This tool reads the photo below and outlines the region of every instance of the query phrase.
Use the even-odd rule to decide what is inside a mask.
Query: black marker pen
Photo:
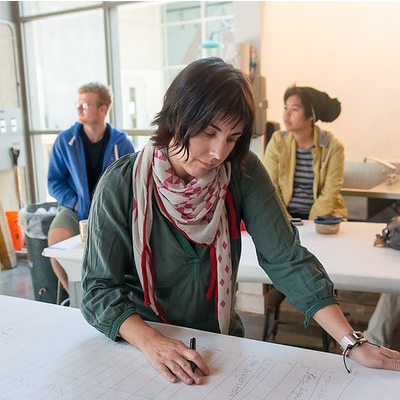
[[[194,337],[190,339],[190,346],[189,344],[190,349],[195,350],[196,350],[196,337],[195,339]],[[191,365],[192,372],[196,372],[195,371],[197,367],[197,365],[192,361],[190,361],[190,365]]]

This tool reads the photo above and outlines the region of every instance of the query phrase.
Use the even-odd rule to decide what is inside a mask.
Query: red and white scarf
[[[216,313],[221,333],[227,334],[229,329],[232,295],[232,271],[230,247],[230,235],[225,199],[228,195],[229,211],[233,212],[232,199],[227,188],[230,180],[231,167],[229,161],[210,171],[202,178],[194,179],[187,184],[175,174],[165,152],[156,148],[149,142],[138,155],[133,168],[133,196],[132,235],[135,263],[144,293],[145,304],[150,307],[167,323],[167,319],[157,303],[155,292],[155,284],[150,237],[153,222],[152,203],[152,197],[154,192],[162,213],[167,218],[184,234],[187,239],[199,244],[209,247],[211,268],[209,287],[207,294],[208,298],[214,296],[216,304]],[[236,226],[236,221],[232,221],[231,226]]]

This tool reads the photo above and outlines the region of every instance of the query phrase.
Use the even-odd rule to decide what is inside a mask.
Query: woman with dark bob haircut
[[[243,122],[243,131],[227,160],[233,158],[241,162],[248,152],[253,131],[254,119],[254,102],[249,84],[240,71],[215,59],[202,59],[184,69],[172,83],[166,93],[163,108],[152,123],[157,126],[156,134],[152,139],[155,145],[162,148],[170,147],[171,141],[175,144],[178,150],[184,150],[187,155],[189,148],[189,139],[204,131],[217,117],[226,122],[230,122],[235,125],[239,122]]]
[[[89,323],[113,340],[124,339],[144,352],[150,364],[171,382],[182,381],[187,384],[201,384],[210,372],[201,354],[180,341],[164,336],[146,321],[160,322],[231,335],[244,336],[243,325],[234,307],[236,284],[241,249],[240,226],[242,219],[256,246],[260,264],[280,290],[287,295],[291,303],[305,314],[305,324],[312,317],[338,341],[354,332],[337,304],[332,283],[318,260],[300,245],[297,231],[288,221],[269,176],[257,156],[249,150],[254,122],[254,103],[249,82],[245,75],[218,58],[208,58],[193,62],[178,74],[165,95],[163,108],[153,121],[157,128],[155,134],[141,151],[120,159],[108,168],[98,185],[89,217],[88,235],[83,265],[83,289],[82,312]],[[400,353],[366,344],[351,350],[351,357],[366,365],[394,369],[394,358],[400,359]]]

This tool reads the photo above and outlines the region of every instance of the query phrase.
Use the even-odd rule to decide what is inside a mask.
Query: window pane
[[[55,17],[24,23],[27,60],[27,68],[30,99],[30,124],[32,130],[64,130],[76,121],[76,110],[74,105],[77,99],[77,90],[80,85],[92,81],[99,81],[106,84],[107,80],[103,17],[102,10]]]
[[[184,67],[183,65],[182,67],[178,68],[169,68],[165,70],[165,78],[166,86],[169,87],[172,82],[178,74]]]
[[[78,1],[80,2],[72,1],[20,1],[21,11],[21,15],[25,17],[41,14],[54,12],[72,9],[80,8],[90,6],[100,5],[103,3],[100,1]]]
[[[54,201],[54,199],[49,195],[47,185],[48,166],[49,160],[50,155],[52,147],[57,135],[37,135],[32,138],[32,142],[35,166],[35,179],[37,183],[38,195],[38,202],[45,202]]]
[[[135,151],[138,151],[142,149],[147,144],[150,139],[150,135],[137,135],[129,137],[131,138]]]
[[[176,22],[189,20],[194,19],[199,19],[201,16],[201,2],[194,1],[192,2],[185,1],[183,2],[179,2],[167,4],[164,7],[164,22]]]
[[[7,23],[0,23],[0,66],[0,109],[13,108],[19,107],[17,75],[15,60],[16,55],[14,47],[13,32],[11,26]]]
[[[184,24],[171,26],[167,26],[164,28],[166,44],[165,42],[166,50],[165,54],[166,60],[166,65],[185,65],[201,57],[201,26],[198,22],[193,24]]]
[[[212,17],[223,17],[229,15],[233,15],[233,2],[229,1],[220,1],[222,2],[216,1],[207,1],[206,4],[206,16],[207,18]]]
[[[160,111],[165,90],[163,75],[163,47],[161,25],[161,14],[162,10],[159,4],[143,3],[118,7],[118,30],[120,62],[120,76],[121,86],[123,129],[148,129],[156,113]]]

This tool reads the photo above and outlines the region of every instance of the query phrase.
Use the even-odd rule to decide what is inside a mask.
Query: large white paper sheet
[[[204,385],[171,384],[149,365],[141,352],[125,342],[114,343],[86,323],[79,310],[4,296],[0,296],[0,356],[2,367],[0,378],[0,400],[42,399],[107,399],[212,400],[257,400],[310,399],[317,400],[400,398],[400,373],[368,369],[357,365],[349,360],[352,373],[348,374],[344,369],[340,356],[314,351],[209,333],[178,327],[154,324],[161,331],[188,344],[191,337],[197,337],[197,348],[208,363],[211,373]]]

